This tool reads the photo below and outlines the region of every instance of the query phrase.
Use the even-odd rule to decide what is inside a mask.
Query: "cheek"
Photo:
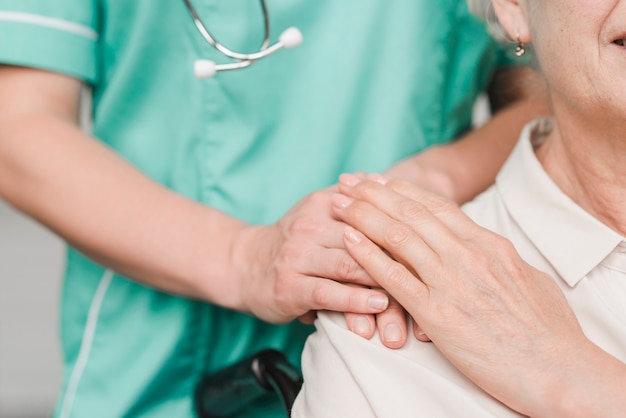
[[[585,17],[584,8],[580,10],[571,10],[575,3],[588,0],[538,0],[532,3],[529,22],[533,45],[537,51],[537,56],[545,66],[551,61],[557,60],[565,62],[568,54],[570,55],[577,50],[580,41],[590,36],[597,37],[597,33],[591,34],[591,26],[595,26],[595,22],[590,22],[589,17]],[[602,0],[590,0],[594,1],[604,1]]]
[[[534,49],[542,71],[548,81],[553,96],[560,96],[560,100],[568,102],[569,106],[587,108],[597,102],[606,102],[606,98],[616,95],[616,87],[611,79],[615,80],[614,74],[616,66],[612,64],[610,51],[602,42],[601,37],[605,36],[608,19],[614,15],[616,5],[621,0],[535,0],[530,21]],[[626,1],[622,1],[624,5],[622,10],[626,11]]]
[[[597,58],[599,50],[589,47],[585,48],[581,46],[565,48],[565,44],[554,45],[541,52],[541,70],[548,82],[551,94],[557,102],[571,108],[577,108],[580,112],[584,109],[590,110],[599,103],[603,102],[607,92],[606,78]]]
[[[556,16],[551,19],[549,13],[536,21],[533,30],[533,46],[535,55],[543,74],[553,88],[566,89],[569,84],[572,88],[597,70],[598,52],[597,34],[590,34],[589,30],[583,33],[580,22],[575,25],[569,20],[559,20]]]

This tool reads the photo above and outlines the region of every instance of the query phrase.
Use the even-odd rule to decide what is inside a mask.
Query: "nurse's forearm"
[[[86,135],[76,127],[80,83],[67,77],[47,74],[43,77],[25,70],[3,68],[0,75],[0,194],[13,205],[53,230],[88,256],[120,273],[162,290],[196,298],[221,300],[223,304],[236,304],[230,297],[238,294],[229,286],[237,286],[232,273],[227,267],[230,257],[229,237],[245,225],[241,222],[178,195],[150,180],[98,141]],[[33,94],[31,89],[39,89],[40,95]]]
[[[452,143],[432,147],[404,160],[393,166],[386,172],[388,176],[407,180],[452,199],[461,204],[471,199],[492,184],[497,173],[508,156],[519,136],[524,125],[534,118],[551,114],[543,78],[531,69],[523,67],[501,70],[494,78],[490,93],[491,103],[496,112],[485,124]]]
[[[451,180],[452,188],[450,197],[459,203],[463,203],[471,199],[494,183],[495,177],[517,141],[524,125],[534,118],[551,114],[547,102],[540,100],[525,100],[513,104],[495,114],[492,118],[479,128],[475,129],[460,139],[450,144],[431,148],[421,155],[416,156],[417,163],[433,170],[444,170]]]
[[[520,101],[495,114],[487,123],[454,142],[444,145],[434,146],[390,168],[386,174],[392,177],[405,179],[432,190],[461,204],[471,199],[492,184],[497,173],[513,148],[524,124],[536,117],[549,114],[547,104],[542,101]]]
[[[225,304],[235,304],[227,298],[237,293],[228,287],[235,283],[225,266],[230,257],[229,237],[244,226],[241,222],[177,195],[151,181],[95,140],[87,137],[64,121],[46,115],[26,114],[0,127],[0,192],[11,203],[55,231],[88,256],[120,273],[167,292],[204,299],[219,299]],[[208,280],[215,280],[214,285],[209,285]]]
[[[19,209],[53,230],[87,256],[118,273],[165,292],[212,302],[225,307],[250,313],[270,322],[286,322],[320,309],[371,314],[380,312],[387,307],[388,297],[377,289],[340,285],[338,280],[370,286],[375,284],[342,247],[343,225],[331,217],[331,190],[316,192],[304,199],[274,225],[252,226],[175,193],[151,180],[99,141],[83,133],[77,126],[80,82],[69,77],[34,70],[0,67],[0,195]]]

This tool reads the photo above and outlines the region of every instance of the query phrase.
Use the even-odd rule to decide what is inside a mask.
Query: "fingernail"
[[[370,174],[368,177],[369,179],[378,183],[382,185],[385,185],[388,181],[388,179],[384,176],[383,175],[374,173],[375,174]]]
[[[352,174],[347,173],[345,174],[340,175],[339,182],[344,185],[347,186],[351,187],[356,185],[357,184],[361,181],[358,177]]]
[[[332,195],[331,199],[334,206],[341,208],[345,208],[350,205],[353,201],[354,200],[342,194],[338,193]]]
[[[361,242],[363,238],[363,236],[361,233],[350,227],[346,227],[345,234],[344,232],[345,237],[348,241],[352,243],[357,244]]]
[[[355,333],[365,335],[369,334],[370,330],[370,323],[367,318],[366,318],[362,316],[357,316],[354,320],[353,324]]]
[[[402,332],[400,327],[396,324],[391,324],[387,326],[386,326],[384,330],[384,340],[387,342],[397,342],[401,340],[402,338]]]
[[[425,337],[427,338],[426,334],[425,333],[419,326],[415,325],[413,327],[415,336],[419,339],[421,339]]]
[[[383,310],[387,308],[388,304],[388,299],[387,297],[383,295],[378,294],[376,295],[370,296],[368,300],[368,303],[371,308],[379,310]]]

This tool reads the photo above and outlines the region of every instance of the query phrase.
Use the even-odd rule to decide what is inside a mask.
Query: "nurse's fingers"
[[[413,320],[412,324],[413,332],[414,335],[417,340],[424,342],[430,342],[431,340],[428,336],[422,329],[417,321]]]
[[[288,245],[288,247],[293,249],[292,254],[305,251],[314,246],[329,248],[343,248],[343,229],[345,224],[337,220],[331,210],[331,197],[338,192],[338,186],[334,186],[308,194],[289,210],[275,225],[280,235],[278,239],[283,241],[282,246]]]
[[[389,348],[401,348],[406,343],[408,332],[408,318],[405,310],[395,299],[389,298],[389,305],[385,311],[375,315],[366,315],[346,313],[345,317],[348,329],[364,338],[368,339],[372,338],[376,329],[378,329],[380,341]]]
[[[345,317],[348,329],[358,335],[366,339],[372,338],[375,332],[376,326],[376,321],[374,315],[367,315],[351,313],[345,313]]]
[[[297,319],[301,322],[305,324],[313,324],[315,320],[317,317],[317,311],[310,311],[301,316]]]
[[[379,332],[380,338],[384,345],[394,349],[401,348],[406,342],[408,334],[407,326],[408,320],[407,314],[405,310],[394,298],[390,298],[389,307],[384,311],[376,315],[376,325]]]
[[[298,307],[304,316],[308,311],[325,310],[362,314],[375,314],[384,311],[389,305],[389,296],[383,291],[356,286],[345,285],[328,279],[308,277],[302,279],[295,285],[289,295],[290,301],[282,301],[284,305]]]
[[[371,277],[355,259],[346,251],[343,243],[341,243],[342,249],[328,248],[322,248],[318,247],[311,249],[303,260],[300,270],[302,274],[306,274],[315,277],[323,277],[339,281],[345,283],[357,284],[365,286],[376,286],[376,282]],[[343,224],[342,231],[347,226]]]

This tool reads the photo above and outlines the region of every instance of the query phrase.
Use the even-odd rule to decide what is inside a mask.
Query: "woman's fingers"
[[[427,305],[428,291],[427,287],[408,270],[405,266],[393,259],[388,255],[377,245],[367,238],[361,233],[353,228],[346,227],[345,239],[346,247],[354,258],[359,262],[382,287],[388,290],[392,297],[405,307],[417,307]],[[408,311],[413,317],[418,312]]]
[[[435,217],[427,211],[422,212],[419,227],[414,221],[412,225],[396,220],[380,209],[367,202],[359,200],[352,200],[342,195],[338,194],[333,197],[333,204],[337,215],[345,222],[363,233],[371,240],[391,254],[395,260],[404,265],[404,269],[424,278],[428,282],[431,277],[438,277],[442,267],[440,254],[421,238],[420,234],[425,234],[429,238],[435,235],[449,246],[458,245],[450,231]],[[382,190],[379,200],[384,201],[388,199],[398,204],[399,199],[409,200],[390,190]],[[364,264],[367,260],[361,259],[348,247],[351,254],[376,281],[380,282],[380,277]],[[356,235],[355,230],[351,230],[350,234]],[[447,247],[443,244],[437,244],[438,247]],[[420,232],[416,233],[414,228],[419,228]],[[384,260],[381,256],[376,260]]]
[[[393,218],[408,224],[428,222],[431,217],[435,217],[456,235],[462,238],[469,238],[476,234],[477,225],[473,222],[461,211],[456,203],[439,195],[402,180],[386,180],[383,176],[377,175],[360,176],[349,174],[343,174],[340,178],[339,191],[352,198],[369,202]]]
[[[332,197],[335,216],[360,231],[402,263],[429,285],[448,281],[447,277],[442,272],[445,265],[444,260],[471,259],[471,248],[478,244],[485,246],[485,231],[468,218],[453,202],[404,183],[392,181],[384,185],[379,182],[344,174],[341,179],[341,190],[343,194],[337,194]],[[418,201],[398,192],[391,187],[397,187],[405,193],[423,200]]]

